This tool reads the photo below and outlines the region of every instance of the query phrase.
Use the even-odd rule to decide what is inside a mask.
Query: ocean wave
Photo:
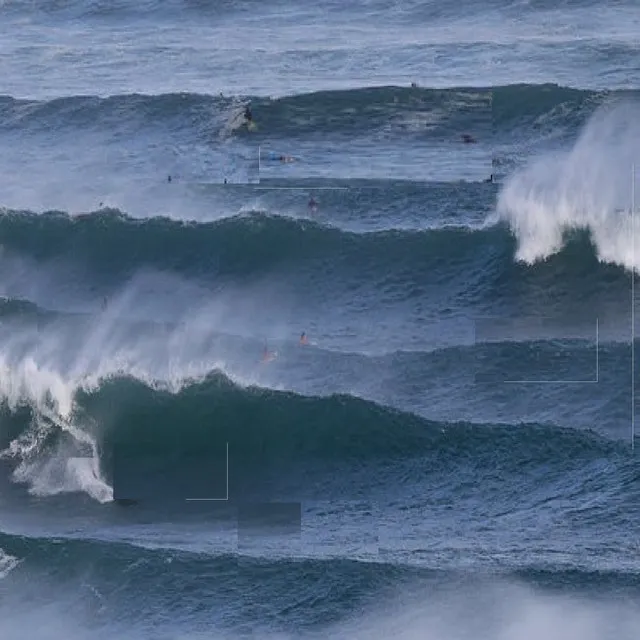
[[[209,553],[180,550],[144,543],[142,539],[128,543],[94,539],[31,537],[0,532],[0,544],[17,556],[27,559],[22,567],[25,571],[44,570],[50,578],[74,581],[89,568],[95,581],[121,583],[125,575],[127,587],[134,586],[139,581],[151,588],[156,587],[166,593],[162,580],[157,580],[157,574],[167,572],[182,579],[192,580],[194,571],[220,577],[218,588],[222,594],[228,586],[227,581],[243,577],[255,581],[254,571],[285,568],[277,573],[282,579],[276,580],[287,594],[291,574],[299,573],[301,580],[311,579],[313,583],[327,581],[335,583],[357,581],[367,588],[383,588],[390,580],[411,583],[421,579],[427,583],[458,585],[468,581],[491,582],[506,579],[540,588],[564,586],[571,577],[576,591],[587,592],[599,586],[615,584],[634,593],[638,591],[638,570],[631,568],[603,568],[597,571],[575,567],[530,564],[509,569],[482,565],[461,572],[456,566],[448,570],[431,568],[428,562],[408,562],[386,561],[383,554],[376,558],[357,559],[333,557],[287,557],[286,553],[270,552],[269,556],[254,556],[248,550],[240,562],[237,553]],[[278,589],[271,581],[267,587]]]
[[[460,141],[460,134],[474,129],[479,130],[478,137],[486,142],[491,130],[491,92],[486,89],[455,89],[437,90],[395,87],[380,87],[330,91],[272,99],[254,96],[212,96],[191,94],[139,95],[121,95],[102,98],[91,96],[69,96],[47,101],[16,100],[10,97],[0,98],[0,131],[46,132],[55,127],[58,131],[77,130],[116,131],[123,135],[137,133],[156,128],[178,133],[192,132],[204,140],[218,141],[217,135],[229,135],[244,103],[251,101],[255,119],[259,124],[258,133],[252,134],[252,140],[259,141],[265,134],[269,140],[306,136],[343,135],[351,137],[363,134],[369,136],[378,132],[386,136],[427,136]]]
[[[458,473],[458,481],[470,473],[501,474],[514,477],[553,465],[561,469],[621,453],[621,445],[590,432],[572,430],[546,425],[481,425],[437,422],[345,394],[317,397],[235,384],[222,373],[212,373],[199,381],[184,380],[179,386],[145,382],[128,377],[116,377],[78,388],[62,405],[52,393],[56,385],[41,389],[25,378],[23,392],[11,398],[4,389],[2,456],[11,465],[13,481],[27,485],[32,493],[43,496],[83,492],[100,501],[136,497],[128,494],[139,490],[147,500],[161,495],[165,505],[180,496],[176,478],[196,472],[210,474],[220,471],[225,452],[232,467],[232,484],[240,496],[266,488],[265,476],[280,485],[280,491],[310,492],[319,478],[326,477],[321,489],[328,495],[327,476],[371,468],[377,478],[370,488],[390,474],[392,465],[421,458],[425,463],[415,471],[445,478]]]
[[[4,609],[0,630],[43,626],[48,617],[57,622],[63,611],[84,630],[82,612],[92,611],[90,630],[99,637],[111,637],[121,626],[143,638],[172,629],[170,613],[176,606],[176,594],[189,593],[178,605],[193,627],[216,631],[225,637],[244,637],[248,620],[261,629],[261,637],[302,637],[315,637],[318,624],[331,625],[323,634],[333,638],[388,638],[402,625],[402,638],[421,638],[426,627],[432,630],[435,639],[476,635],[479,621],[498,638],[511,633],[527,638],[544,624],[570,638],[583,637],[585,617],[597,631],[588,637],[598,640],[611,637],[605,631],[616,627],[616,638],[634,639],[638,613],[623,615],[600,597],[597,590],[607,586],[633,603],[638,597],[638,572],[631,569],[588,569],[530,565],[524,568],[465,567],[465,572],[392,562],[333,558],[321,559],[301,557],[273,558],[179,552],[165,549],[147,550],[123,544],[94,541],[40,539],[0,534],[0,544],[25,557],[23,574],[18,570],[11,575],[13,609]],[[469,607],[477,606],[480,593],[483,612],[467,623]],[[27,615],[21,598],[32,604],[47,603]],[[87,637],[67,623],[65,637]],[[352,619],[349,614],[356,608],[369,614]],[[298,591],[292,601],[291,582],[298,584]],[[109,615],[115,608],[120,622]],[[570,594],[557,593],[570,585]],[[209,604],[204,614],[201,602]],[[110,633],[101,635],[101,626]],[[281,633],[272,635],[275,626]]]
[[[8,96],[0,97],[0,131],[47,132],[53,127],[59,130],[114,130],[126,136],[153,129],[191,135],[188,139],[218,141],[217,136],[229,131],[230,122],[238,116],[246,102],[250,101],[259,129],[250,139],[259,142],[266,135],[270,141],[288,138],[340,136],[351,138],[361,136],[404,137],[408,140],[437,140],[459,142],[463,133],[473,134],[480,143],[491,145],[497,140],[516,134],[520,138],[560,129],[572,131],[583,124],[598,106],[609,101],[637,96],[633,91],[599,92],[552,85],[520,85],[438,89],[391,86],[337,90],[287,96],[274,99],[257,96],[215,96],[188,94],[93,96],[68,96],[46,101],[20,100]]]
[[[116,431],[106,436],[104,443],[126,447],[143,457],[151,440],[156,444],[173,443],[175,421],[168,417],[172,414],[181,416],[181,436],[197,447],[217,446],[227,441],[240,456],[250,458],[258,452],[267,452],[277,458],[326,459],[409,458],[427,453],[450,459],[469,455],[490,457],[502,451],[514,469],[522,460],[515,460],[521,456],[532,462],[550,461],[554,453],[564,458],[570,450],[575,454],[598,455],[616,450],[617,445],[592,434],[542,425],[518,426],[480,426],[467,423],[444,424],[347,395],[333,395],[326,397],[306,397],[290,392],[238,386],[221,374],[213,374],[202,382],[184,387],[177,395],[152,389],[132,379],[114,380],[105,384],[95,396],[79,399],[80,406],[93,407],[102,411],[120,398],[123,414],[117,421]],[[136,422],[128,418],[129,409],[122,398],[131,398],[132,407],[138,407]]]
[[[307,219],[298,219],[259,212],[248,212],[208,223],[193,223],[176,221],[165,218],[133,219],[118,211],[102,211],[97,213],[69,216],[60,212],[37,214],[26,212],[5,212],[0,218],[4,252],[13,252],[42,264],[53,261],[68,261],[89,272],[127,279],[138,268],[155,268],[193,276],[200,274],[239,275],[270,269],[285,269],[315,264],[318,260],[341,261],[366,267],[392,268],[408,261],[428,263],[444,257],[457,262],[467,254],[486,249],[492,240],[508,244],[508,235],[498,229],[476,230],[460,227],[414,231],[393,230],[365,233],[345,231]]]
[[[207,223],[180,222],[166,218],[133,219],[115,210],[72,216],[58,212],[39,214],[24,212],[5,212],[0,218],[0,232],[3,238],[2,259],[8,283],[14,270],[24,273],[25,263],[40,271],[44,267],[105,291],[114,286],[123,287],[139,272],[154,270],[188,279],[210,289],[212,277],[238,279],[271,277],[282,282],[310,277],[326,271],[327,276],[315,285],[319,292],[335,285],[330,273],[341,277],[339,289],[352,280],[369,287],[386,288],[392,273],[400,277],[409,292],[421,287],[440,289],[440,295],[452,296],[455,290],[468,301],[495,299],[497,291],[508,294],[522,277],[529,283],[528,294],[539,298],[543,289],[570,292],[571,288],[609,295],[608,301],[627,293],[628,283],[623,271],[600,266],[598,260],[627,266],[623,253],[618,253],[619,243],[609,244],[601,231],[607,220],[601,216],[596,236],[575,230],[552,217],[548,220],[554,235],[553,251],[558,254],[551,260],[522,270],[513,258],[533,262],[523,248],[523,242],[534,243],[536,236],[524,232],[504,214],[504,221],[475,228],[463,226],[356,233],[307,219],[299,219],[260,212],[249,212]],[[510,186],[502,197],[500,212],[505,211],[507,200],[516,187]],[[527,215],[527,209],[513,208],[518,216]],[[532,217],[538,230],[544,218]],[[613,241],[617,223],[612,213]],[[8,292],[9,297],[22,297],[16,292]],[[553,252],[546,248],[545,258]]]

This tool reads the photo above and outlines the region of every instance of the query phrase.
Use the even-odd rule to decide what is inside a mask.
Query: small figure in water
[[[461,138],[462,138],[463,143],[469,144],[471,143],[475,143],[478,141],[472,136],[468,134],[462,134]]]
[[[228,179],[224,178],[224,184],[227,184],[227,180]]]
[[[294,157],[285,155],[279,155],[273,152],[270,152],[268,156],[269,160],[279,161],[283,163],[293,162],[295,159]]]
[[[252,121],[252,114],[251,109],[249,104],[247,104],[245,108],[244,115],[244,117],[248,123]]]
[[[301,336],[300,337],[300,345],[306,345],[308,344],[308,340],[305,332],[302,332]]]
[[[268,344],[267,346],[266,342],[263,350],[262,361],[264,363],[274,360],[277,354],[275,352],[271,351],[268,348]]]
[[[314,197],[312,195],[309,200],[308,205],[309,209],[313,212],[317,211],[318,204]]]
[[[172,182],[172,178],[170,174],[167,179],[167,182],[170,183]]]
[[[485,183],[493,183],[493,174],[491,174],[490,177],[484,180]]]

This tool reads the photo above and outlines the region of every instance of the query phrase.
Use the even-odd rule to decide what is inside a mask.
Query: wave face
[[[460,132],[472,131],[511,136],[516,132],[524,138],[536,131],[555,132],[559,130],[580,128],[597,107],[609,100],[636,96],[634,91],[594,91],[569,88],[552,84],[519,85],[437,89],[394,86],[327,91],[287,96],[274,99],[248,95],[242,99],[252,101],[255,111],[260,114],[260,130],[268,131],[269,139],[313,137],[322,138],[327,132],[336,136],[383,135],[404,135],[409,138],[431,139],[457,137]],[[175,132],[186,131],[199,124],[213,128],[233,108],[237,108],[237,98],[183,93],[160,95],[120,95],[109,97],[74,96],[42,101],[20,100],[5,96],[0,101],[0,131],[44,132],[53,126],[62,130],[117,129],[123,135],[144,129],[170,129]]]
[[[125,94],[108,97],[73,96],[49,100],[21,100],[6,96],[0,99],[0,134],[9,148],[0,165],[8,176],[5,205],[17,209],[95,210],[100,203],[133,213],[203,216],[212,200],[201,193],[197,205],[192,193],[187,201],[177,193],[186,185],[231,182],[244,184],[264,179],[309,181],[310,187],[322,180],[356,180],[430,182],[483,182],[492,172],[500,177],[521,165],[524,146],[537,154],[557,152],[561,145],[572,146],[586,126],[603,129],[586,143],[590,150],[598,136],[609,146],[623,142],[617,121],[626,117],[632,124],[638,97],[633,91],[587,91],[549,84],[498,86],[441,90],[394,86],[325,91],[272,98],[246,95],[214,96],[188,93],[156,95]],[[250,101],[259,127],[251,133],[242,127],[242,106]],[[38,154],[31,158],[18,151],[20,139],[38,146]],[[629,154],[616,148],[619,164],[605,163],[616,175]],[[27,165],[35,180],[22,181],[14,169]],[[284,154],[296,160],[283,167],[276,159]],[[166,175],[174,176],[174,191],[166,190]],[[607,156],[605,148],[594,149],[593,158]],[[90,145],[78,146],[78,136],[90,140]],[[463,144],[465,134],[473,137],[475,144]],[[608,125],[600,121],[613,109]],[[629,129],[624,140],[632,140],[634,132]],[[66,187],[72,185],[75,194],[71,198]],[[81,170],[83,181],[74,177]]]
[[[608,572],[539,571],[485,579],[374,563],[361,564],[342,560],[321,561],[314,559],[268,563],[247,558],[240,562],[230,555],[214,558],[136,549],[123,545],[108,545],[95,541],[38,542],[4,536],[1,542],[30,557],[30,570],[45,566],[49,574],[42,583],[14,581],[13,585],[29,592],[31,602],[45,604],[44,587],[55,584],[61,593],[60,605],[48,613],[60,615],[62,608],[73,614],[63,617],[56,630],[78,639],[89,629],[101,639],[116,631],[143,638],[149,626],[162,627],[167,634],[180,633],[181,624],[175,616],[166,616],[172,610],[175,593],[187,589],[192,595],[184,609],[194,627],[201,625],[223,637],[237,627],[249,624],[278,628],[278,632],[265,631],[265,638],[317,634],[317,628],[328,626],[334,636],[344,637],[363,629],[371,638],[385,638],[401,622],[406,637],[416,637],[425,626],[436,627],[444,634],[472,632],[464,612],[479,598],[472,592],[479,591],[483,611],[476,616],[495,634],[505,633],[510,610],[517,613],[517,621],[508,624],[508,629],[524,635],[534,623],[528,621],[528,611],[542,612],[548,624],[574,638],[583,628],[585,618],[598,629],[615,629],[617,638],[632,639],[636,614],[624,614],[616,603],[597,601],[597,591],[617,580],[619,593],[633,601],[637,596],[637,583],[633,574],[615,576]],[[331,595],[314,606],[312,615],[299,612],[309,595],[306,589],[296,600],[298,606],[291,607],[290,580],[329,591]],[[13,633],[25,608],[10,595],[13,610],[1,621],[3,631]],[[21,626],[40,632],[47,617],[39,608]],[[126,614],[127,623],[114,621],[102,607],[107,600]],[[90,576],[95,587],[77,591],[74,579],[78,575]],[[367,614],[368,623],[343,620],[354,607]],[[133,588],[140,584],[149,584],[149,590],[132,599]],[[557,593],[565,584],[581,582],[567,593]],[[551,590],[553,597],[533,591],[542,585]],[[255,597],[274,603],[269,608],[255,604]],[[439,611],[446,600],[453,610],[445,616]],[[152,601],[164,605],[146,613],[146,605]],[[426,596],[434,591],[439,594],[435,603]],[[170,592],[160,586],[168,581],[173,585]],[[270,579],[255,580],[256,572]],[[206,614],[200,609],[203,602],[208,605]],[[200,579],[184,579],[196,573]],[[386,605],[379,605],[380,598],[386,598]],[[562,615],[569,609],[573,616]]]
[[[105,295],[126,286],[142,272],[154,272],[166,279],[177,278],[214,293],[226,282],[240,285],[248,282],[291,283],[304,281],[321,272],[327,275],[305,294],[317,304],[328,289],[338,296],[355,287],[371,297],[385,292],[399,303],[417,297],[422,290],[449,297],[455,313],[477,314],[494,304],[508,304],[510,297],[530,306],[544,298],[564,295],[578,303],[586,295],[612,310],[624,301],[629,288],[629,276],[614,264],[625,267],[623,254],[615,255],[616,237],[607,237],[607,224],[612,234],[625,232],[617,229],[614,211],[610,221],[600,219],[594,235],[587,230],[570,232],[571,220],[564,229],[549,210],[549,230],[539,228],[542,242],[552,233],[560,233],[554,259],[527,270],[512,263],[514,251],[525,257],[526,247],[537,238],[526,229],[515,229],[523,233],[518,250],[510,229],[503,223],[479,227],[460,225],[418,229],[350,230],[355,213],[346,207],[332,212],[345,228],[308,219],[276,215],[267,211],[249,211],[213,222],[193,224],[162,218],[134,219],[118,211],[102,211],[73,217],[63,213],[5,212],[0,221],[3,242],[2,264],[7,277],[3,293],[15,300],[24,295],[25,277],[44,267],[72,278],[78,285],[77,294],[94,301],[97,291]],[[611,266],[602,266],[598,260],[606,250]],[[524,278],[528,288],[520,289]],[[558,310],[566,306],[560,300]]]

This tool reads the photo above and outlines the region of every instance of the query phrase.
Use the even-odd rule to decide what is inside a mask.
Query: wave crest
[[[638,238],[638,219],[632,225],[631,202],[634,178],[632,166],[640,167],[640,106],[632,101],[601,108],[591,120],[570,151],[563,153],[545,153],[510,177],[499,194],[497,210],[500,219],[507,222],[517,238],[518,245],[516,258],[529,263],[545,259],[564,248],[566,231],[581,229],[589,231],[598,259],[636,271],[640,265],[640,256],[635,256],[633,248]]]

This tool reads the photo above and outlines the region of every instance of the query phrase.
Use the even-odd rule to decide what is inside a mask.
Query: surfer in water
[[[251,123],[253,119],[252,113],[251,111],[250,104],[247,104],[245,108],[244,115],[244,117],[247,122],[247,123]]]
[[[270,351],[266,342],[263,351],[262,360],[263,364],[269,362],[273,360],[274,360],[277,355],[277,353],[273,351]]]
[[[468,134],[462,134],[461,138],[463,143],[467,144],[476,143],[477,141],[474,137]]]
[[[318,207],[318,203],[317,202],[313,196],[311,196],[309,201],[308,203],[308,207],[311,212],[316,212]]]
[[[301,336],[300,337],[300,345],[306,345],[308,344],[308,340],[305,332],[302,332]]]
[[[272,152],[267,156],[271,160],[278,161],[282,163],[287,163],[294,162],[295,158],[291,156],[284,155],[280,155]]]

